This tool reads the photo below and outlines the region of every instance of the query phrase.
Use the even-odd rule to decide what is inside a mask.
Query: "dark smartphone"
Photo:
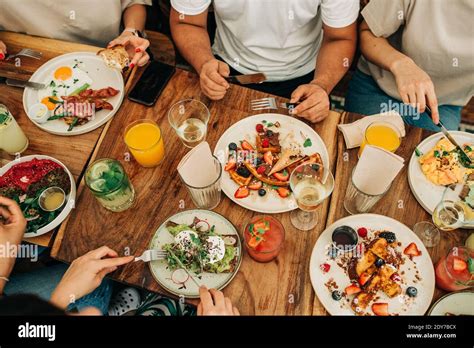
[[[130,92],[127,99],[148,106],[154,105],[157,99],[172,76],[175,70],[175,67],[156,61],[151,61],[136,84]]]

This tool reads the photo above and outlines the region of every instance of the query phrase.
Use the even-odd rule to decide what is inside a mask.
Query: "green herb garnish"
[[[312,142],[310,138],[307,138],[304,142],[303,146],[306,148],[306,147],[310,147],[312,146]]]

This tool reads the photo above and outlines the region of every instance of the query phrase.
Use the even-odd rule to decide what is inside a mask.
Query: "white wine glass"
[[[302,164],[293,171],[290,178],[290,186],[299,209],[293,210],[290,214],[290,218],[293,226],[298,229],[304,231],[313,229],[319,223],[319,218],[316,211],[320,204],[331,195],[334,188],[334,178],[331,172],[327,170],[319,164]]]

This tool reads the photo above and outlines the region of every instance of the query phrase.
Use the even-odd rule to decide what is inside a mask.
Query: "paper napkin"
[[[196,187],[203,187],[212,184],[217,178],[219,173],[216,172],[215,165],[215,161],[208,143],[206,142],[202,142],[187,153],[179,163],[177,168],[180,175],[184,182],[188,185]]]
[[[365,193],[372,195],[376,195],[384,193],[389,187],[398,174],[402,169],[404,165],[404,159],[397,155],[379,147],[368,145],[366,145],[354,171],[352,180],[356,187]]]
[[[383,113],[364,117],[352,123],[348,124],[342,124],[338,125],[338,128],[343,134],[347,150],[348,149],[358,147],[361,145],[366,129],[371,123],[376,122],[388,122],[397,128],[402,136],[403,137],[406,135],[405,130],[405,126],[402,118],[398,112],[394,111],[390,111]]]

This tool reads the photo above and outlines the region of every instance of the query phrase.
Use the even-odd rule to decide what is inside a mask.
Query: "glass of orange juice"
[[[154,167],[161,163],[165,154],[164,145],[161,131],[158,125],[152,120],[137,120],[128,126],[125,131],[124,140],[130,151],[138,163],[144,167]]]
[[[372,123],[366,128],[364,137],[360,146],[359,153],[359,157],[360,157],[366,144],[371,145],[379,147],[391,152],[395,152],[399,147],[401,143],[401,136],[400,132],[397,127],[387,122],[381,122],[377,121]]]

